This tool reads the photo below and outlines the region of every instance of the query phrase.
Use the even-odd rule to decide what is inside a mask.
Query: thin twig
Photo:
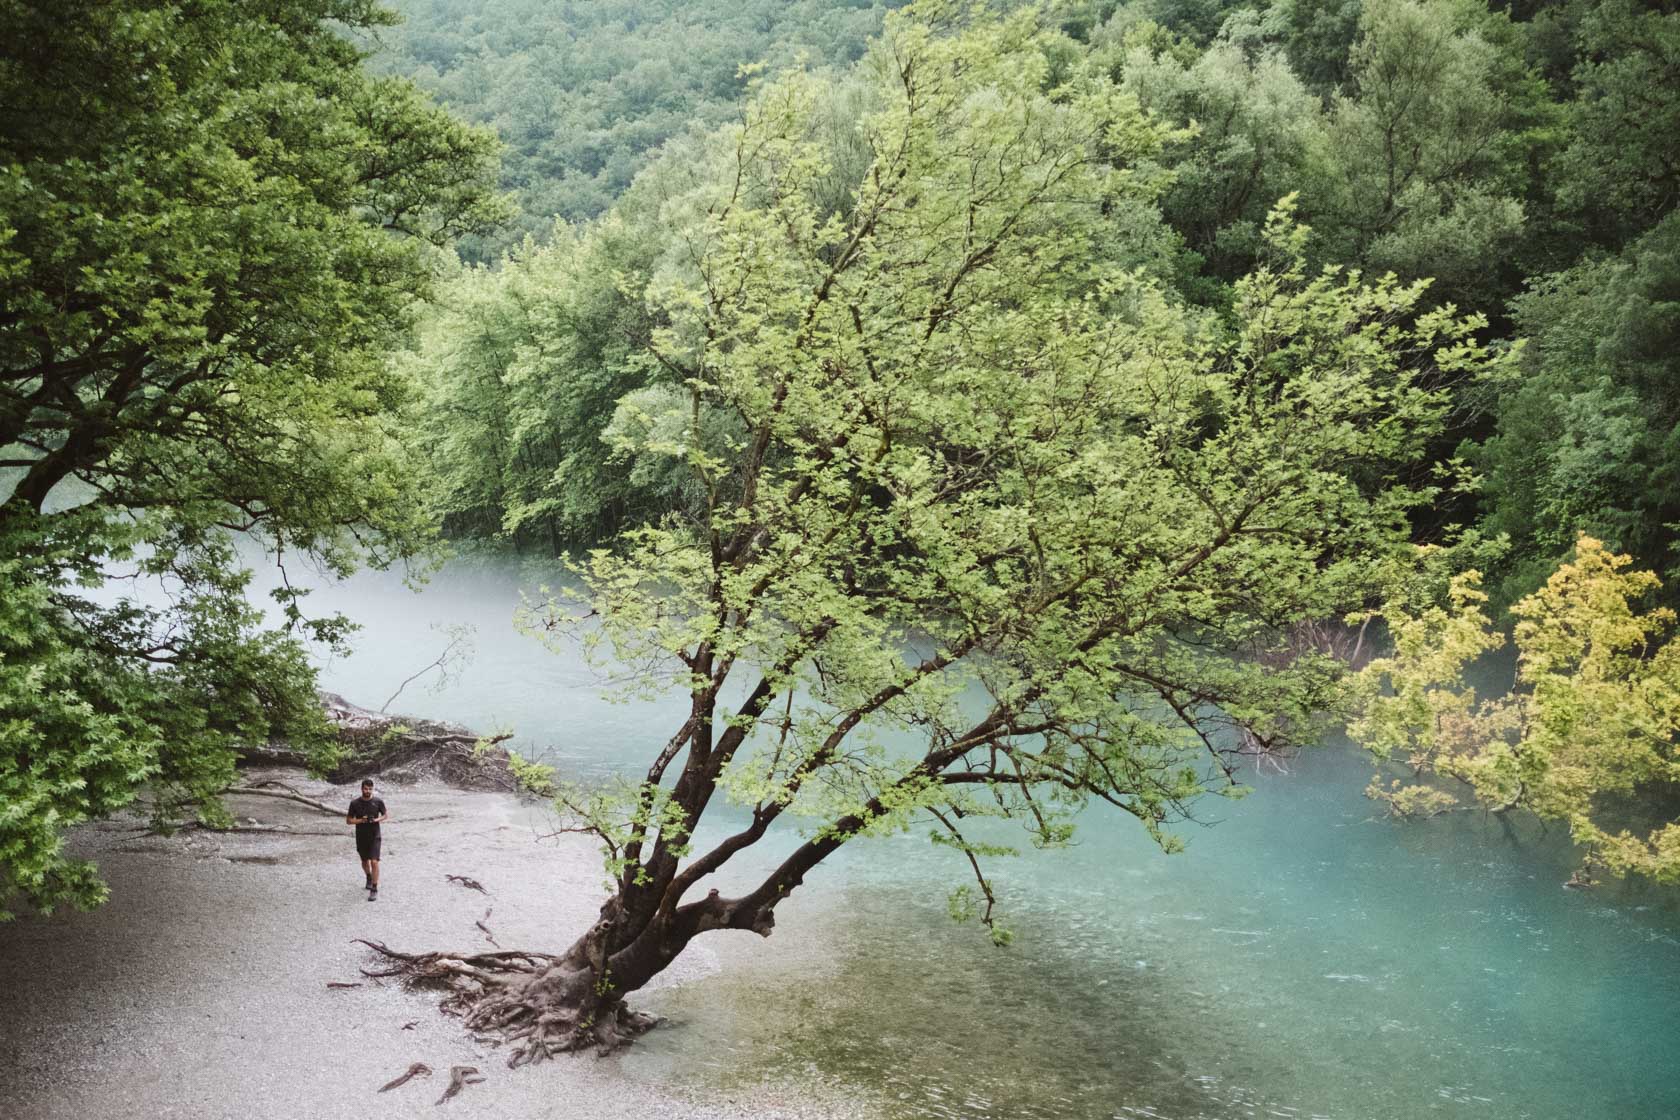
[[[416,1076],[429,1076],[432,1072],[431,1068],[423,1063],[415,1062],[410,1066],[406,1072],[381,1087],[378,1092],[382,1093],[401,1086]]]

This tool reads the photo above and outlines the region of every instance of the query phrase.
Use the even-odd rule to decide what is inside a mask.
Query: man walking
[[[378,895],[379,865],[381,850],[381,822],[388,818],[385,802],[373,795],[374,783],[370,778],[361,783],[361,796],[350,803],[345,823],[355,825],[357,850],[365,874],[369,901],[375,901]]]

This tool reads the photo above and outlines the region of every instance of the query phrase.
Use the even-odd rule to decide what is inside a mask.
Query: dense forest
[[[682,133],[715,129],[736,113],[752,72],[780,70],[800,59],[845,66],[861,56],[870,37],[880,32],[882,14],[906,0],[745,0],[739,3],[689,3],[682,0],[582,0],[566,3],[526,0],[481,4],[450,0],[417,0],[395,5],[403,22],[377,30],[373,63],[378,69],[410,78],[468,121],[493,127],[504,144],[502,184],[519,202],[520,214],[496,232],[461,239],[458,248],[466,259],[490,262],[528,236],[546,241],[556,218],[572,223],[592,218],[609,207],[666,141]]]
[[[1419,539],[1439,540],[1464,527],[1510,545],[1493,570],[1497,603],[1531,592],[1586,531],[1668,577],[1680,573],[1675,547],[1680,516],[1680,224],[1680,15],[1672,5],[1590,0],[1505,6],[1446,0],[1248,3],[1084,0],[1046,6],[1056,73],[1095,64],[1171,135],[1127,172],[1156,185],[1157,221],[1116,214],[1137,266],[1216,319],[1230,313],[1232,283],[1264,259],[1264,215],[1285,195],[1310,229],[1310,260],[1430,283],[1427,300],[1481,317],[1485,343],[1522,348],[1512,374],[1455,387],[1454,414],[1433,455],[1453,476],[1433,508],[1414,517]],[[737,64],[767,58],[771,72],[808,44],[804,66],[844,68],[880,22],[879,5],[492,5],[432,2],[402,4],[408,23],[381,33],[380,65],[412,76],[467,118],[493,123],[509,148],[504,178],[526,209],[518,227],[538,236],[488,268],[464,269],[426,320],[407,372],[426,388],[417,422],[439,483],[438,510],[450,535],[562,551],[597,543],[648,512],[683,504],[681,486],[653,465],[603,453],[600,439],[624,395],[670,383],[671,373],[637,362],[638,341],[657,328],[645,306],[602,278],[645,276],[660,268],[663,202],[755,79],[736,76]],[[837,77],[828,128],[854,130],[871,106]],[[610,218],[550,232],[550,218],[586,219],[616,199]]]

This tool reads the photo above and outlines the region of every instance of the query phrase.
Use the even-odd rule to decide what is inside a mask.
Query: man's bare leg
[[[367,861],[368,871],[373,889],[377,890],[379,883],[379,860],[376,859]]]

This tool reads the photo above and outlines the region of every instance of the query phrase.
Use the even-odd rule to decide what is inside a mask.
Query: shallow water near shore
[[[1013,948],[994,950],[978,928],[949,921],[943,895],[965,874],[958,857],[914,835],[850,846],[813,874],[769,942],[741,934],[707,943],[723,964],[714,975],[645,997],[643,1004],[671,1020],[622,1059],[630,1077],[730,1086],[818,1076],[904,1117],[1404,1118],[1429,1116],[1657,1118],[1680,1112],[1680,909],[1670,895],[1628,888],[1562,890],[1572,860],[1566,838],[1523,821],[1510,828],[1473,813],[1403,827],[1380,820],[1362,793],[1370,765],[1343,744],[1305,753],[1281,771],[1247,775],[1251,797],[1200,803],[1207,825],[1183,825],[1188,852],[1165,857],[1127,816],[1090,812],[1072,851],[1029,854],[997,866],[1003,918],[1018,934]],[[326,664],[323,685],[372,706],[444,646],[436,625],[463,621],[477,626],[477,650],[457,681],[438,691],[411,684],[393,709],[517,734],[516,746],[582,778],[636,768],[681,719],[680,702],[613,704],[600,698],[601,680],[574,655],[549,652],[511,627],[520,580],[512,564],[451,565],[417,596],[392,576],[371,574],[319,591],[313,606],[344,611],[363,625],[356,656]]]

